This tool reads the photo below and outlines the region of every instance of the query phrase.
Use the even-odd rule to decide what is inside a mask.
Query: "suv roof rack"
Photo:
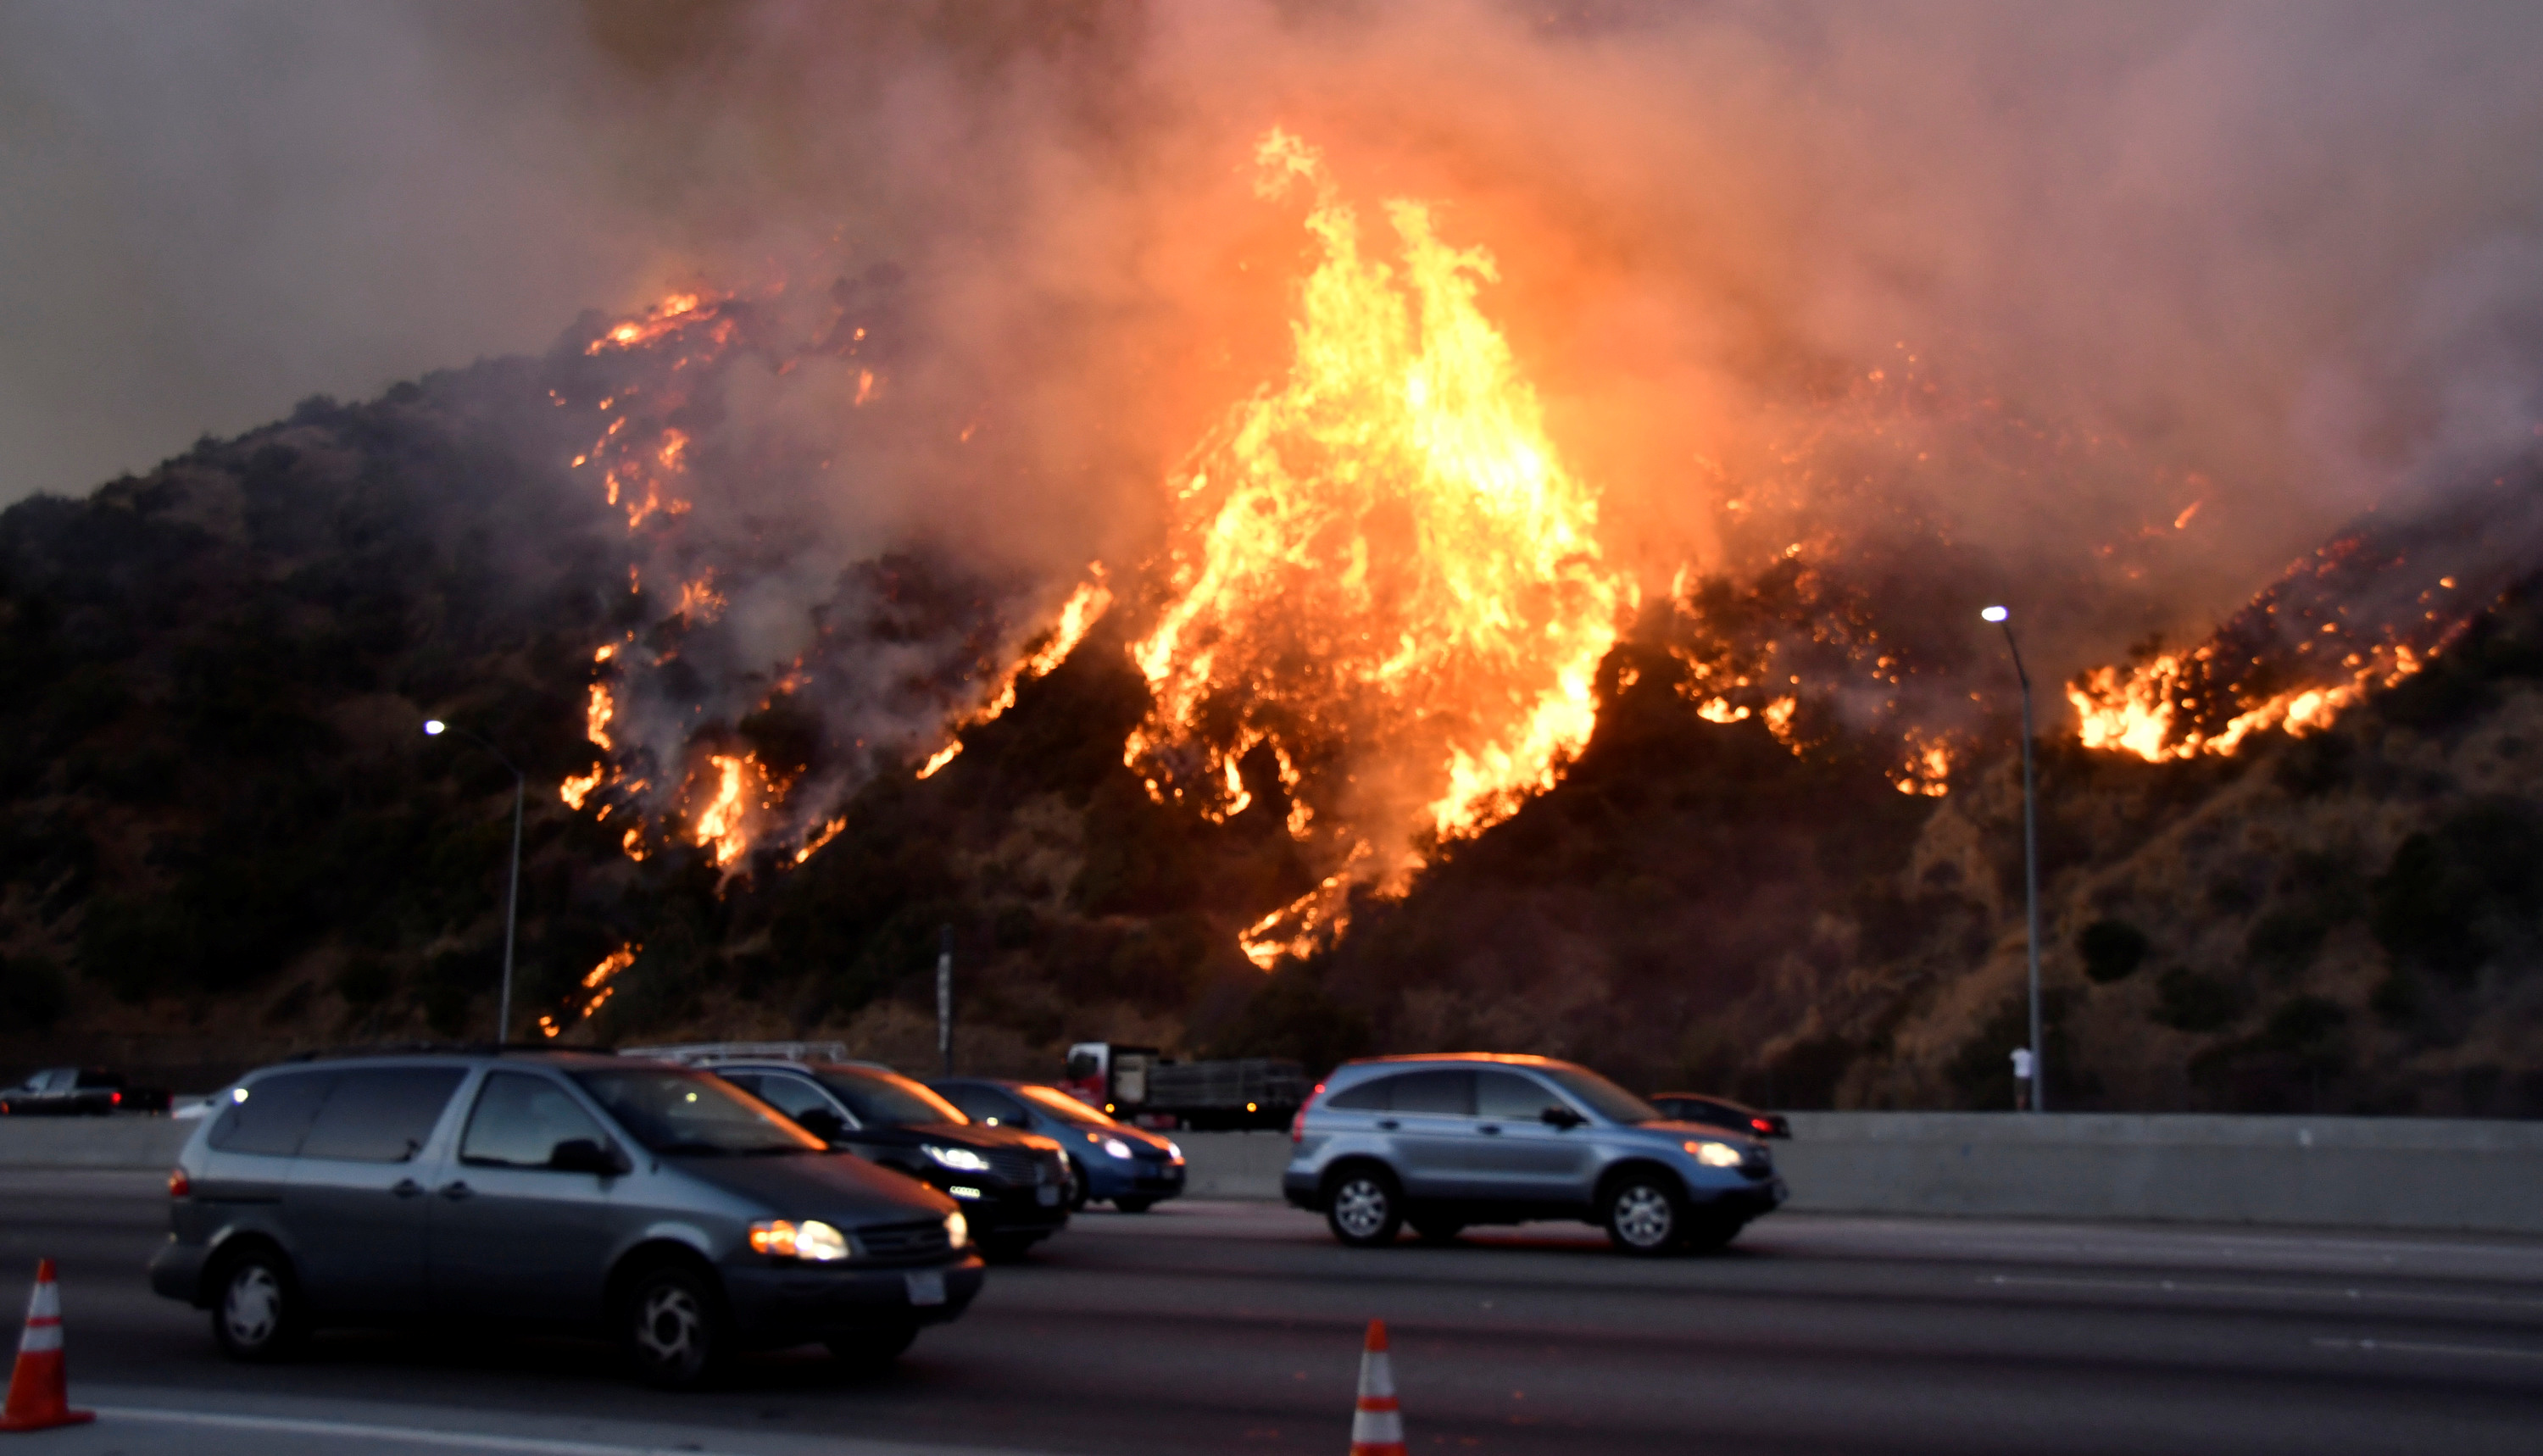
[[[500,1055],[507,1052],[576,1053],[606,1056],[613,1053],[613,1047],[590,1045],[561,1045],[551,1042],[515,1042],[416,1040],[399,1042],[381,1042],[310,1049],[277,1059],[283,1064],[323,1060],[409,1055]]]
[[[867,1065],[850,1056],[844,1042],[834,1041],[732,1041],[623,1047],[616,1050],[620,1056],[652,1058],[693,1064],[741,1059],[764,1059]]]

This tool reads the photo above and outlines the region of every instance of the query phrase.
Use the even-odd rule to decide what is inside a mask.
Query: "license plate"
[[[1037,1189],[1038,1202],[1043,1207],[1054,1206],[1059,1202],[1060,1191],[1057,1188],[1045,1186]]]
[[[947,1297],[942,1271],[909,1271],[904,1275],[908,1301],[912,1306],[931,1306],[945,1304]]]

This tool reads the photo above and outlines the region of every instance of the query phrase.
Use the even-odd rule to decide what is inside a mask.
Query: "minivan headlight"
[[[924,1152],[939,1165],[962,1172],[980,1173],[989,1171],[991,1165],[987,1159],[979,1153],[967,1148],[929,1144],[923,1146]]]
[[[781,1219],[755,1222],[748,1229],[749,1243],[754,1252],[779,1258],[792,1258],[818,1263],[840,1262],[850,1258],[849,1246],[843,1234],[833,1226],[818,1220],[794,1221]]]
[[[1743,1159],[1739,1149],[1728,1143],[1706,1140],[1689,1140],[1683,1144],[1684,1149],[1705,1166],[1716,1168],[1737,1168]]]
[[[959,1209],[945,1215],[944,1224],[951,1248],[960,1249],[968,1243],[967,1220]]]

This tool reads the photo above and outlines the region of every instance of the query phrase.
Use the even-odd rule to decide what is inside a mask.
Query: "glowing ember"
[[[798,849],[794,857],[794,862],[799,865],[807,861],[839,834],[846,825],[847,819],[843,816],[831,819],[821,826],[810,839]]]
[[[1388,202],[1400,268],[1363,255],[1356,212],[1342,201],[1316,151],[1276,129],[1258,148],[1263,196],[1306,183],[1316,197],[1306,223],[1324,257],[1302,287],[1289,377],[1240,406],[1189,458],[1172,486],[1179,509],[1162,612],[1133,652],[1155,706],[1125,746],[1125,760],[1154,792],[1222,818],[1252,803],[1238,760],[1261,744],[1275,752],[1289,793],[1332,837],[1324,849],[1348,868],[1245,938],[1259,963],[1339,927],[1341,897],[1354,881],[1396,888],[1418,861],[1417,837],[1469,835],[1508,815],[1524,795],[1546,788],[1594,727],[1593,674],[1637,596],[1630,580],[1600,560],[1594,492],[1566,471],[1545,432],[1539,404],[1475,296],[1497,273],[1490,254],[1440,242],[1422,203]]]
[[[595,767],[586,775],[567,777],[560,785],[560,797],[570,809],[578,810],[581,808],[586,798],[605,778],[607,771],[605,767]]]
[[[614,715],[614,702],[607,684],[595,683],[590,686],[586,715],[586,739],[606,752],[612,749],[614,743],[606,730]]]

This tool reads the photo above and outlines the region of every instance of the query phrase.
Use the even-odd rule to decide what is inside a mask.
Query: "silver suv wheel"
[[[1611,1240],[1630,1254],[1653,1255],[1667,1252],[1682,1227],[1677,1200],[1669,1190],[1642,1178],[1622,1184],[1610,1197],[1607,1222]]]
[[[1393,1241],[1402,1224],[1400,1197],[1391,1180],[1376,1170],[1354,1170],[1346,1174],[1333,1189],[1328,1208],[1328,1224],[1341,1242],[1357,1247],[1375,1246]]]

